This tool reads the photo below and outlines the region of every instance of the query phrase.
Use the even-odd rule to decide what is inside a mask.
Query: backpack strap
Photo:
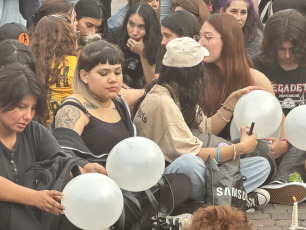
[[[268,10],[268,18],[272,12],[272,0],[268,1],[267,3],[263,9],[260,15],[260,19],[262,22]]]
[[[70,97],[72,98],[67,98],[63,100],[62,99],[62,103],[55,112],[54,116],[54,118],[56,114],[59,109],[66,105],[70,105],[74,106],[78,108],[85,113],[86,113],[87,116],[90,117],[90,113],[89,112],[85,107],[78,99],[74,98]],[[76,102],[73,102],[74,100]],[[71,101],[72,99],[73,101]]]
[[[63,100],[62,99],[62,104],[54,111],[53,115],[53,119],[51,123],[50,122],[49,130],[52,131],[55,127],[55,118],[58,111],[66,105],[71,105],[76,107],[86,114],[89,118],[91,115],[89,112],[79,100],[75,98],[67,98]],[[73,100],[75,101],[70,101]]]
[[[114,103],[117,110],[120,115],[121,118],[129,131],[131,136],[134,136],[134,128],[131,119],[129,111],[126,104],[120,96],[119,96],[114,99],[113,100]]]

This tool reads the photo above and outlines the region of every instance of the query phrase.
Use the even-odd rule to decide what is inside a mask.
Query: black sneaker
[[[154,222],[153,223],[152,230],[186,230],[191,225],[192,221],[192,214],[186,213],[187,214],[183,214],[175,216],[157,217],[153,217]]]
[[[266,205],[270,200],[270,196],[269,192],[263,189],[259,188],[258,188],[253,191],[247,194],[247,201],[246,208],[247,212],[249,210],[259,209]]]

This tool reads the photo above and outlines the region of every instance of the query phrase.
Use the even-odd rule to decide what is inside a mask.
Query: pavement
[[[262,229],[269,230],[286,230],[290,229],[290,226],[292,222],[292,215],[293,205],[287,205],[271,204],[269,203],[261,209],[253,212],[247,212],[248,219],[253,224],[253,230],[264,230]],[[299,204],[298,208],[299,218],[299,227],[303,227],[300,229],[306,229],[306,202],[304,202]],[[112,0],[112,15],[118,11],[122,7],[127,4],[127,0]]]
[[[269,203],[261,209],[253,212],[247,212],[248,219],[252,224],[254,230],[264,230],[262,229],[269,230],[286,230],[290,229],[290,226],[292,222],[292,217],[293,205],[285,205],[273,204]],[[301,229],[306,229],[306,202],[298,203],[299,227],[304,227]]]

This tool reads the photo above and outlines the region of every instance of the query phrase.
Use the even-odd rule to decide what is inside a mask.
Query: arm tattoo
[[[74,106],[66,105],[57,112],[55,122],[55,127],[63,127],[72,129],[74,128],[76,123],[79,119],[81,116],[81,112],[78,108]]]

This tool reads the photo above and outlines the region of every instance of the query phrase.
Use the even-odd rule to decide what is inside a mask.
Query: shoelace
[[[255,198],[247,198],[246,208],[248,209],[253,208],[257,207],[256,206],[256,202],[255,204],[256,200]]]

